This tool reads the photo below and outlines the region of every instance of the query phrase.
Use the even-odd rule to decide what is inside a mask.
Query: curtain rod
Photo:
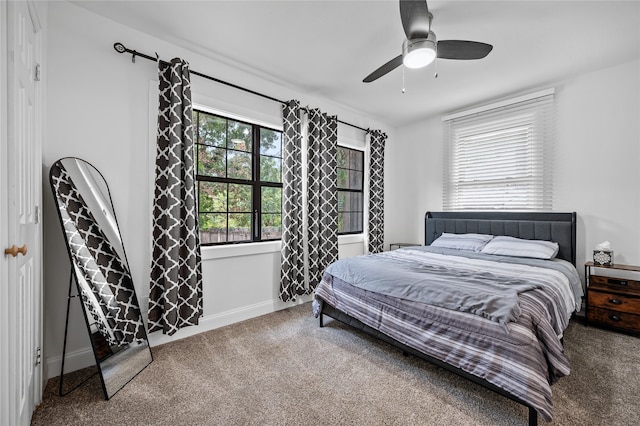
[[[282,100],[237,85],[190,69],[191,74],[229,86],[239,90],[244,91],[263,98],[286,105],[288,103]],[[116,42],[113,46],[118,53],[128,53],[132,54],[132,62],[135,63],[136,56],[155,62],[161,61],[156,52],[156,58],[131,49],[126,48],[122,43]],[[365,129],[356,125],[342,121],[338,119],[337,122],[363,131],[366,133],[370,133],[370,129]]]

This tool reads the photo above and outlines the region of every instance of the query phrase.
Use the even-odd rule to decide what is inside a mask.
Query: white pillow
[[[529,240],[506,236],[497,236],[481,249],[481,253],[519,257],[523,257],[543,259],[551,259],[555,258],[559,250],[559,245],[555,242],[539,240]]]
[[[431,246],[436,247],[479,252],[493,237],[492,235],[478,234],[469,233],[465,234],[458,234],[444,233],[430,244]]]

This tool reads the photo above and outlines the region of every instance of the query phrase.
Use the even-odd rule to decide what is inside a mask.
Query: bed
[[[537,424],[538,413],[545,421],[552,421],[551,385],[570,372],[570,364],[563,351],[562,336],[572,314],[581,307],[582,287],[576,268],[576,213],[472,212],[428,212],[425,216],[425,246],[407,247],[383,253],[339,260],[327,268],[315,292],[314,312],[323,327],[325,315],[364,331],[403,350],[467,378],[528,407],[530,425]],[[554,260],[508,256],[511,251],[485,250],[501,246],[496,242],[515,239],[519,245],[547,241],[555,244],[539,243],[556,247]],[[450,239],[457,243],[475,235],[488,236],[481,251],[461,249],[441,242]]]

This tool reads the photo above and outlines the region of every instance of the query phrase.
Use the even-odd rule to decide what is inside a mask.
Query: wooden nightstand
[[[592,262],[586,262],[585,267],[585,276],[587,287],[586,318],[588,324],[602,326],[638,335],[640,334],[640,281],[631,279],[623,278],[631,273],[640,273],[640,266],[636,266],[615,264],[611,266],[602,266],[596,265]],[[608,270],[606,275],[595,275],[593,268]]]

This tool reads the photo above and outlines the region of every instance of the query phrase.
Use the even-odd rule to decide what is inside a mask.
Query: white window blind
[[[555,135],[554,101],[553,93],[544,95],[486,110],[468,115],[458,114],[453,118],[444,121],[444,177],[443,210],[552,210],[552,205],[551,152]]]

